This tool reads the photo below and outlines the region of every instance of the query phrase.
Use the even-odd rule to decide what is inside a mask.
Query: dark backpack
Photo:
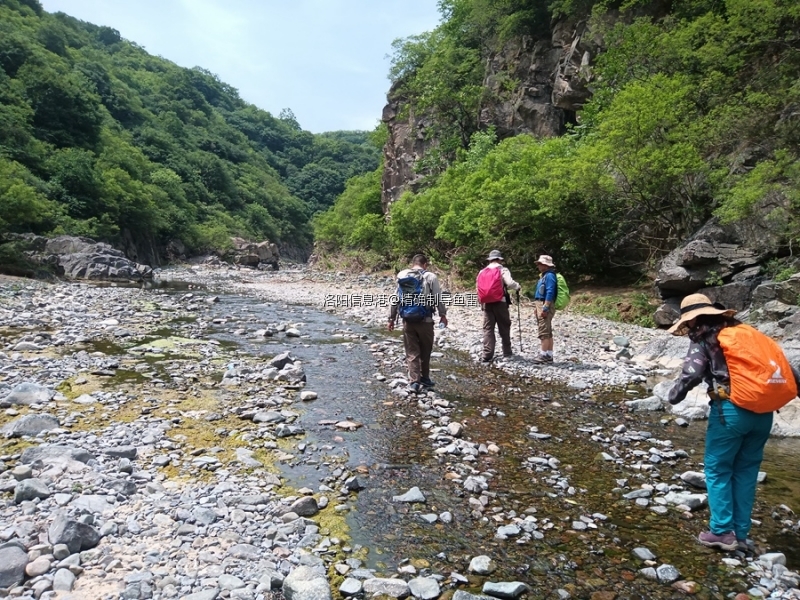
[[[431,316],[433,312],[432,308],[427,305],[427,299],[425,293],[425,288],[423,275],[426,271],[419,271],[413,270],[406,277],[398,278],[398,288],[397,292],[398,300],[398,308],[399,316],[404,320],[410,322],[420,322]]]

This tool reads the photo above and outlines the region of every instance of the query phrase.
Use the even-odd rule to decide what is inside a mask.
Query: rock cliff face
[[[555,136],[564,133],[566,123],[574,121],[576,112],[591,95],[587,86],[591,76],[589,65],[594,51],[584,26],[563,22],[554,25],[549,37],[538,39],[523,37],[512,40],[499,50],[486,56],[484,86],[487,92],[480,114],[480,127],[494,126],[500,138],[526,133],[541,137]],[[436,142],[426,135],[431,118],[405,109],[408,103],[394,85],[388,95],[388,102],[384,109],[382,119],[387,124],[389,136],[384,149],[384,172],[382,186],[382,200],[384,212],[407,189],[415,190],[423,175],[415,171],[416,164]]]

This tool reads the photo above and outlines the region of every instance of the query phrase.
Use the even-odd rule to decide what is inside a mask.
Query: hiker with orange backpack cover
[[[504,260],[499,250],[492,250],[487,257],[488,265],[477,274],[476,285],[479,300],[483,313],[483,350],[482,361],[487,363],[493,361],[496,343],[495,332],[497,326],[501,340],[503,356],[509,358],[513,355],[511,340],[511,319],[509,310],[510,298],[508,290],[519,290],[520,286],[512,277],[509,270],[500,263]]]
[[[749,549],[747,537],[750,530],[758,474],[773,421],[773,413],[797,396],[797,381],[800,376],[788,362],[779,345],[769,337],[734,318],[735,310],[725,308],[702,294],[691,294],[682,300],[680,318],[669,331],[677,336],[688,335],[691,341],[679,379],[669,392],[669,402],[674,405],[682,401],[691,389],[702,382],[707,383],[710,408],[705,445],[704,466],[711,518],[709,531],[699,533],[698,540],[702,545],[726,551],[740,550],[746,553]]]

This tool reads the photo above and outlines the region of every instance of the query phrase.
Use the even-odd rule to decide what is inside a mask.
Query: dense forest
[[[427,117],[426,135],[430,149],[416,167],[425,181],[393,203],[387,216],[381,207],[381,169],[353,178],[334,206],[314,221],[318,242],[326,251],[370,253],[376,263],[401,257],[418,248],[445,262],[472,267],[489,248],[499,247],[519,265],[543,250],[559,255],[562,265],[575,273],[606,275],[621,270],[647,272],[657,259],[714,215],[727,222],[745,219],[759,210],[792,242],[800,236],[800,3],[795,0],[549,0],[440,0],[442,22],[436,30],[396,42],[391,73],[393,95],[403,98],[408,113]],[[485,81],[487,64],[493,54],[522,37],[549,40],[555,24],[566,22],[586,26],[585,40],[592,45],[592,59],[582,74],[592,94],[562,135],[540,139],[526,134],[501,137],[478,117],[491,99]],[[509,76],[502,86],[511,92],[522,83]]]
[[[180,240],[191,253],[226,248],[231,235],[270,240],[308,251],[312,242],[311,215],[330,206],[351,177],[374,170],[379,162],[379,147],[367,132],[336,132],[314,135],[302,129],[288,108],[277,117],[241,100],[236,90],[201,68],[186,69],[148,53],[133,42],[122,39],[116,30],[79,21],[62,13],[47,14],[36,0],[0,0],[0,232],[68,233],[93,237],[142,254],[161,253],[170,241]]]

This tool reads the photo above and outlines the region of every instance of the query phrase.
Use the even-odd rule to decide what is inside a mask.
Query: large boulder
[[[774,245],[764,245],[764,240],[757,241],[751,240],[735,225],[721,225],[713,218],[685,242],[666,256],[661,262],[655,283],[664,298],[687,295],[709,287],[712,282],[721,284],[731,282],[734,276],[747,270],[751,273],[756,273],[755,269],[764,258],[774,251],[779,242],[774,240]],[[768,235],[769,239],[774,239],[773,235]]]
[[[105,243],[101,243],[86,237],[60,236],[49,239],[39,236],[26,235],[14,238],[25,242],[25,254],[36,263],[53,268],[57,274],[73,279],[89,279],[93,280],[120,279],[137,281],[152,278],[153,272],[151,267],[128,259],[124,253]]]
[[[259,243],[251,242],[239,237],[232,237],[231,241],[233,249],[229,257],[232,262],[239,265],[253,267],[259,267],[263,265],[270,265],[274,270],[278,270],[280,257],[278,248],[276,244],[268,241],[263,241]]]

